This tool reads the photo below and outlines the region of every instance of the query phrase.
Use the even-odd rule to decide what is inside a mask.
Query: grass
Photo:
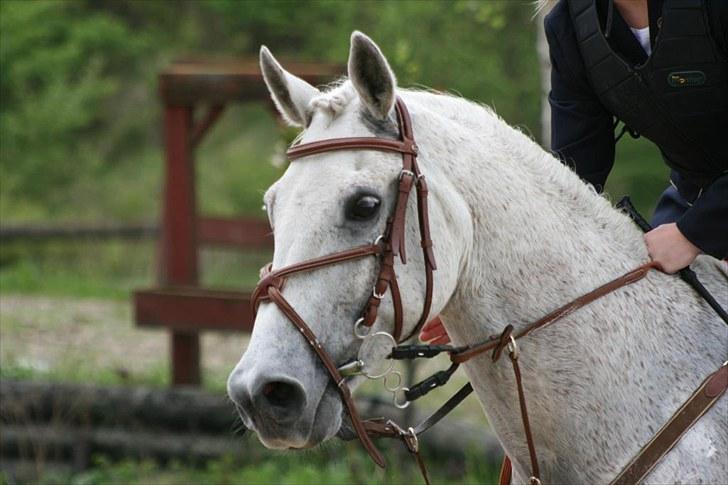
[[[128,300],[133,290],[156,285],[156,244],[150,241],[58,241],[54,242],[20,244],[3,244],[0,248],[0,294],[40,294],[50,296],[69,296],[81,298],[102,298],[120,300]],[[200,256],[200,278],[202,286],[224,287],[247,289],[254,287],[258,277],[258,269],[271,258],[270,252],[241,251],[225,249],[204,249]]]
[[[150,460],[126,460],[114,462],[103,456],[96,456],[92,469],[79,473],[72,473],[49,470],[41,475],[36,482],[44,485],[67,484],[82,485],[105,484],[149,484],[172,485],[186,483],[304,485],[333,484],[414,484],[423,483],[419,470],[414,460],[405,452],[400,443],[384,441],[379,445],[387,460],[387,469],[378,469],[356,442],[333,446],[323,446],[314,450],[297,452],[274,452],[252,448],[241,461],[230,456],[210,461],[199,467],[194,467],[175,461],[162,465]],[[496,482],[498,469],[473,453],[467,453],[465,457],[438,457],[429,455],[425,447],[423,453],[433,483],[483,484]],[[9,483],[9,479],[0,472],[0,484]]]

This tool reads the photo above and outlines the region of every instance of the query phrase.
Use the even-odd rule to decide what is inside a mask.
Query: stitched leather
[[[287,151],[287,158],[292,161],[303,157],[326,152],[357,149],[367,149],[397,152],[404,154],[416,154],[413,149],[414,145],[413,140],[409,139],[400,141],[373,137],[349,137],[345,138],[326,139],[294,146]]]

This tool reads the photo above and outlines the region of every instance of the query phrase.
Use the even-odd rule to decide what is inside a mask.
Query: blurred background
[[[224,397],[225,379],[245,348],[246,332],[201,332],[199,386],[173,387],[168,331],[136,326],[132,291],[164,284],[159,253],[165,173],[164,103],[160,100],[159,75],[181,58],[255,64],[260,45],[265,43],[280,60],[344,67],[352,29],[364,31],[382,47],[402,86],[429,86],[489,104],[509,123],[528,133],[548,149],[548,112],[544,110],[545,77],[544,47],[532,1],[469,0],[321,1],[3,0],[0,4],[0,376],[2,383],[0,422],[0,483],[39,481],[46,483],[157,482],[292,483],[407,483],[420,480],[410,459],[397,459],[398,443],[387,448],[394,466],[378,471],[356,444],[335,442],[303,453],[276,453],[265,450],[255,438],[243,433]],[[266,101],[228,103],[195,151],[196,206],[199,214],[262,220],[261,194],[286,168],[274,163],[293,134],[282,126]],[[471,402],[454,418],[473,434],[469,440],[432,436],[424,446],[435,480],[480,483],[494,481],[499,454],[476,402]],[[667,181],[667,172],[651,144],[624,137],[618,146],[617,163],[605,190],[614,200],[629,193],[640,210],[648,214]],[[249,291],[271,250],[265,246],[242,250],[222,245],[199,248],[199,286]],[[404,420],[436,407],[447,391],[429,399]],[[361,393],[375,409],[381,400],[376,386]],[[427,443],[450,439],[461,444],[449,451]],[[409,373],[423,376],[430,368],[407,369]],[[196,119],[205,120],[205,103]]]

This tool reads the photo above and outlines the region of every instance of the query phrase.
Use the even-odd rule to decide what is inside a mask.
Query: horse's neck
[[[442,173],[470,210],[473,238],[466,251],[457,289],[442,314],[454,344],[472,343],[500,330],[511,322],[517,329],[648,260],[641,235],[628,218],[614,211],[606,200],[597,196],[574,175],[521,134],[509,128],[496,137],[491,126],[491,143],[478,143],[459,132],[461,142],[448,146]],[[615,463],[623,462],[637,444],[649,438],[649,430],[636,424],[640,421],[658,427],[665,414],[659,405],[633,406],[637,400],[651,401],[642,378],[631,378],[633,366],[650,366],[649,358],[662,359],[674,352],[668,339],[679,337],[663,322],[665,313],[687,321],[690,305],[646,309],[645,301],[658,295],[654,285],[643,293],[623,289],[618,306],[605,297],[570,317],[519,342],[529,410],[542,466],[552,476],[569,476],[574,479],[614,474]],[[488,357],[480,357],[464,366],[497,435],[522,471],[528,461],[511,367],[506,358],[493,365]],[[667,287],[661,297],[678,298],[675,287]],[[577,470],[579,459],[594,464],[590,470]],[[610,451],[595,443],[599,440],[616,448]],[[654,386],[669,385],[655,378]]]

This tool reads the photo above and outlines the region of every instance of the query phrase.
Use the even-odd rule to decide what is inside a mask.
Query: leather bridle
[[[281,293],[287,277],[327,266],[370,256],[379,256],[379,271],[370,296],[360,316],[354,324],[354,333],[361,338],[365,337],[376,320],[380,304],[388,289],[391,294],[394,310],[394,323],[393,340],[398,343],[409,338],[421,328],[428,318],[432,301],[433,275],[436,266],[430,234],[427,200],[428,192],[426,180],[417,163],[418,148],[414,140],[410,115],[403,101],[397,97],[395,108],[399,129],[399,140],[395,140],[373,137],[354,137],[323,140],[295,145],[287,151],[288,160],[293,161],[316,154],[342,150],[364,149],[398,153],[402,155],[402,167],[397,180],[398,192],[393,212],[387,223],[385,232],[372,243],[273,270],[270,264],[263,269],[260,280],[252,296],[253,307],[256,312],[261,302],[269,301],[277,305],[279,309],[304,336],[323,364],[337,388],[350,416],[353,427],[364,447],[375,462],[381,467],[385,466],[384,458],[374,445],[355,407],[348,384],[339,367],[323,347],[314,333]],[[403,314],[401,298],[394,267],[395,257],[399,256],[403,264],[407,262],[405,247],[405,227],[408,199],[414,185],[416,191],[418,216],[425,271],[425,294],[422,312],[414,329],[403,338]]]
[[[650,270],[660,268],[654,263],[647,263],[560,307],[515,333],[513,325],[506,325],[503,331],[479,343],[458,347],[446,345],[396,345],[414,335],[428,319],[432,300],[433,272],[436,267],[429,225],[427,200],[428,192],[426,181],[417,164],[418,148],[414,140],[410,116],[403,101],[397,97],[395,108],[399,129],[399,140],[371,137],[336,138],[295,145],[286,152],[291,162],[311,155],[342,150],[364,149],[398,153],[402,155],[402,167],[397,182],[398,190],[396,202],[383,234],[372,243],[275,269],[269,263],[261,272],[261,278],[252,296],[254,311],[264,302],[273,302],[301,333],[324,366],[335,385],[349,414],[354,431],[372,459],[381,467],[385,466],[384,458],[372,441],[372,437],[399,438],[415,457],[425,480],[430,483],[424,464],[419,454],[418,436],[444,417],[472,392],[472,386],[468,383],[434,413],[417,426],[405,429],[385,418],[362,420],[353,401],[346,377],[360,372],[363,363],[359,358],[338,366],[307,324],[282,294],[287,277],[331,265],[373,256],[379,258],[379,269],[372,293],[359,317],[354,323],[354,335],[365,340],[376,320],[380,304],[388,289],[391,294],[394,311],[394,328],[392,336],[382,331],[392,342],[392,350],[388,358],[396,360],[432,357],[440,353],[449,353],[452,364],[449,369],[440,372],[405,390],[406,404],[421,397],[435,388],[445,384],[461,363],[489,351],[494,362],[507,352],[512,363],[524,431],[529,453],[531,469],[529,484],[541,484],[537,455],[529,422],[525,396],[518,359],[519,353],[516,341],[561,319],[598,298],[641,280]],[[640,481],[675,444],[686,430],[700,418],[728,389],[728,362],[706,378],[684,405],[622,471],[612,483],[627,484]],[[414,185],[416,190],[419,229],[424,260],[426,288],[422,312],[414,329],[403,338],[403,309],[394,266],[396,256],[406,265],[405,240],[405,219],[409,196]],[[501,473],[501,485],[511,483],[511,461],[506,457]]]

